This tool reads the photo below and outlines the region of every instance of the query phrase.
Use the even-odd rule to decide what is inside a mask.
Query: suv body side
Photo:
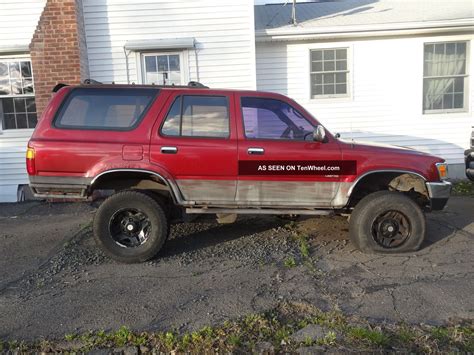
[[[342,208],[346,206],[356,185],[365,175],[383,172],[406,173],[415,174],[426,182],[438,182],[439,178],[435,163],[442,159],[408,149],[360,144],[338,140],[328,132],[326,143],[301,140],[253,139],[246,138],[241,100],[245,97],[261,98],[280,101],[296,109],[314,126],[320,124],[305,109],[289,98],[275,93],[179,88],[155,88],[156,96],[137,126],[129,130],[79,129],[59,128],[55,126],[54,120],[73,87],[64,87],[52,98],[28,145],[36,150],[36,172],[30,176],[31,184],[39,196],[46,196],[52,191],[68,191],[75,196],[79,190],[82,197],[87,197],[97,179],[107,173],[119,171],[141,171],[155,174],[164,180],[169,187],[175,202],[183,206],[223,206],[319,208]],[[159,132],[174,101],[181,96],[195,96],[224,97],[228,100],[229,120],[229,136],[224,138],[194,137],[168,137]],[[283,161],[296,160],[355,160],[358,173],[350,175],[282,176],[242,176],[238,174],[238,162],[244,160]],[[132,86],[109,85],[105,86],[117,90],[138,90]],[[248,153],[251,148],[263,148],[264,155],[252,155]],[[164,153],[163,148],[176,148],[176,154]]]

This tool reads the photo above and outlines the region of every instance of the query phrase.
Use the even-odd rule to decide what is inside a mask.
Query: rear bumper
[[[429,197],[432,210],[442,210],[445,206],[450,196],[452,188],[452,183],[445,181],[441,182],[427,182],[426,185],[428,192]]]

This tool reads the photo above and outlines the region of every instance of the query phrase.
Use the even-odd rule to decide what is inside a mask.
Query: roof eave
[[[473,19],[461,19],[463,20],[445,21],[438,21],[411,23],[389,24],[346,26],[322,27],[289,27],[255,31],[256,41],[261,42],[285,40],[298,40],[352,38],[389,36],[400,35],[412,35],[433,34],[468,31],[474,31],[474,23]]]

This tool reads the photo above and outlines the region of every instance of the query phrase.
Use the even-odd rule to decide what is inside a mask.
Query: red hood
[[[357,176],[372,171],[403,171],[412,172],[421,175],[428,181],[438,181],[439,177],[435,164],[439,162],[444,162],[444,159],[422,152],[409,148],[375,143],[350,141],[339,139],[343,160],[355,160],[357,164]]]

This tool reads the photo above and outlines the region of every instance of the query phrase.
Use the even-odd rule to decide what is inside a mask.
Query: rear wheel
[[[398,192],[380,191],[369,195],[362,199],[355,207],[350,219],[350,237],[353,244],[359,249],[364,252],[397,253],[414,251],[419,249],[425,237],[425,216],[418,204],[408,197]]]
[[[142,262],[154,257],[162,247],[169,233],[169,228],[167,219],[162,206],[157,200],[144,193],[136,191],[123,191],[113,195],[103,202],[96,213],[93,224],[94,236],[97,242],[108,256],[118,261],[127,263]]]

